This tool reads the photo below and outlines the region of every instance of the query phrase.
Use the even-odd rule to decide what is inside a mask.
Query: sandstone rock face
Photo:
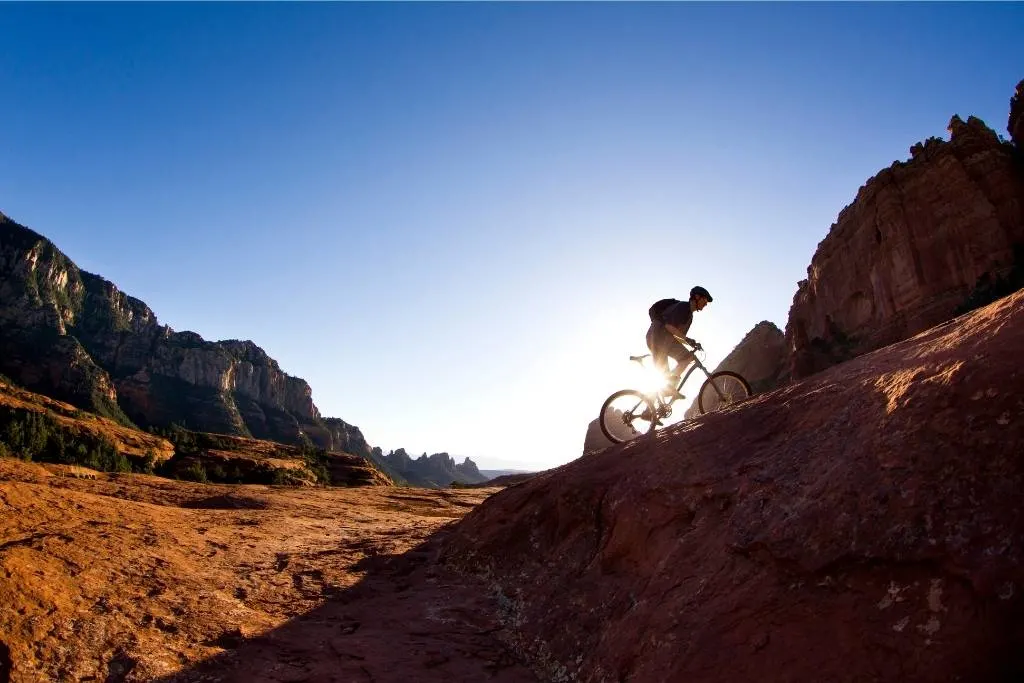
[[[1010,681],[1024,678],[1024,498],[1024,364],[1024,291],[948,323],[738,405],[574,461],[493,495],[458,524],[442,558],[450,566],[483,577],[503,596],[511,641],[549,680],[662,682],[801,681]]]
[[[755,394],[776,387],[787,376],[787,353],[784,333],[776,325],[769,321],[761,321],[755,325],[717,367],[714,371],[731,371],[739,373],[750,383]]]
[[[791,308],[786,331],[793,377],[804,377],[839,362],[905,338],[953,316],[975,288],[1008,273],[1024,252],[1024,176],[1011,144],[1002,142],[981,120],[971,117],[965,122],[955,115],[949,124],[950,140],[930,139],[911,148],[912,160],[895,163],[868,181],[859,191],[854,202],[840,212],[838,219],[813,256],[806,280],[800,282]]]
[[[1011,100],[1011,105],[1007,129],[1011,136],[1011,138],[1018,149],[1024,151],[1024,79],[1017,85],[1015,94]]]
[[[0,370],[29,388],[124,421],[125,416],[141,426],[165,426],[176,423],[197,431],[233,434],[297,444],[308,440],[318,447],[366,456],[370,451],[359,429],[340,420],[322,418],[312,400],[312,392],[306,381],[283,372],[277,362],[251,341],[230,340],[210,343],[194,332],[176,332],[159,322],[151,309],[101,277],[82,271],[47,239],[0,214]]]
[[[330,441],[333,445],[333,450],[359,455],[365,458],[369,457],[371,449],[359,428],[338,418],[325,417],[321,419],[328,432]]]

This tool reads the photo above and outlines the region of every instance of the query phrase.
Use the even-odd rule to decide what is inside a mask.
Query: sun
[[[645,393],[653,393],[665,387],[669,379],[654,365],[649,355],[642,359],[639,364],[634,364],[631,378],[633,387]]]

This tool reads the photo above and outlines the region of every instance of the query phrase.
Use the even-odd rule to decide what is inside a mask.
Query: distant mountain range
[[[493,479],[500,476],[505,476],[519,474],[528,474],[533,472],[532,470],[510,469],[499,469],[493,470],[487,469],[489,470],[480,470],[481,474],[489,479]]]
[[[414,459],[402,447],[384,454],[380,448],[374,447],[369,454],[374,463],[398,483],[405,483],[415,486],[438,488],[450,487],[453,483],[464,484],[475,484],[487,481],[490,477],[482,473],[470,458],[466,458],[462,464],[457,464],[448,453],[424,454]]]

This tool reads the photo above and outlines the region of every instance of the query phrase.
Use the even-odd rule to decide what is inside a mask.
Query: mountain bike
[[[748,381],[738,373],[730,371],[710,372],[696,354],[704,352],[699,344],[691,345],[679,339],[691,353],[689,367],[676,384],[668,384],[653,391],[643,391],[636,389],[624,389],[611,394],[602,406],[599,418],[600,427],[605,436],[614,443],[620,443],[653,431],[671,416],[674,402],[686,398],[680,391],[693,372],[700,369],[707,377],[698,392],[696,406],[701,415],[713,412],[748,398],[752,393]],[[650,368],[644,363],[652,354],[629,356],[630,360],[636,362],[643,368]]]

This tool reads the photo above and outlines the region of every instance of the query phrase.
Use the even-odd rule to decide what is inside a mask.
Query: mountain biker
[[[698,285],[690,289],[689,301],[679,301],[669,306],[658,313],[652,310],[651,315],[652,322],[646,335],[646,341],[655,365],[662,373],[667,375],[673,390],[682,372],[689,364],[694,355],[678,339],[682,339],[696,350],[702,349],[700,344],[686,335],[693,320],[693,313],[701,310],[713,300],[707,289]],[[676,366],[670,372],[667,365],[669,356],[676,361]]]

